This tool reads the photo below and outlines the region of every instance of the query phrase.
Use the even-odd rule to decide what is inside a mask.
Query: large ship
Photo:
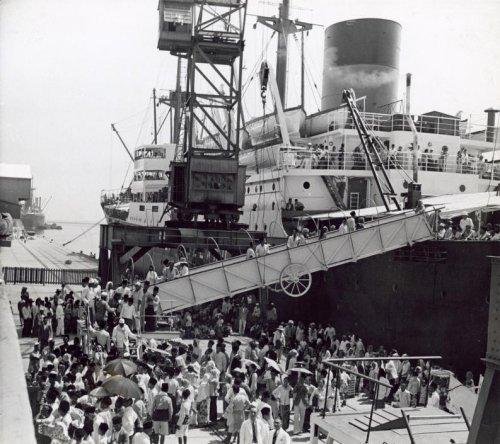
[[[342,99],[342,90],[353,89],[357,95],[356,101],[372,137],[381,142],[380,156],[389,180],[394,187],[393,200],[401,207],[412,197],[422,197],[422,204],[447,207],[440,217],[454,221],[465,213],[473,218],[475,225],[500,222],[497,207],[489,203],[499,188],[500,166],[493,160],[499,129],[495,124],[496,109],[486,108],[486,124],[478,124],[462,117],[464,113],[452,114],[434,110],[416,116],[411,109],[411,76],[407,75],[406,90],[403,99],[398,93],[401,26],[392,20],[370,18],[338,22],[326,28],[321,111],[313,114],[306,113],[303,98],[299,106],[286,107],[287,41],[290,36],[310,29],[306,23],[289,20],[286,0],[278,17],[258,17],[258,22],[273,29],[279,35],[276,73],[264,63],[259,78],[263,109],[270,108],[269,112],[244,124],[240,137],[239,163],[246,167],[245,197],[239,222],[245,224],[252,230],[265,232],[273,243],[282,243],[294,228],[307,226],[312,232],[325,225],[335,230],[351,210],[368,219],[375,219],[388,211],[376,182],[373,166],[361,148],[360,133]],[[459,374],[471,369],[476,370],[485,352],[489,286],[489,255],[500,255],[500,242],[429,241],[415,247],[373,257],[325,271],[306,295],[294,300],[279,292],[272,295],[282,317],[302,315],[318,322],[332,322],[343,331],[354,331],[376,344],[389,343],[410,353],[440,352]],[[158,159],[141,159],[141,153],[158,147],[139,147],[134,157],[134,180],[130,188],[118,195],[103,194],[103,207],[109,220],[144,226],[163,226],[176,215],[168,209],[169,168],[168,153],[178,149],[178,143],[168,147]],[[178,17],[163,15],[169,32],[186,31],[189,27]],[[304,314],[304,303],[312,308]],[[197,221],[184,214],[184,220]]]
[[[25,230],[30,231],[36,231],[44,229],[45,225],[45,215],[43,211],[42,205],[42,201],[41,197],[33,196],[33,188],[32,191],[32,195],[30,199],[25,202],[21,210],[21,220],[23,224]]]

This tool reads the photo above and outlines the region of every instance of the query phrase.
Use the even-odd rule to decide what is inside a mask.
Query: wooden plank
[[[447,424],[425,425],[411,425],[412,431],[415,435],[431,434],[440,433],[465,432],[469,432],[465,424],[465,423],[457,423],[453,424]]]
[[[412,421],[423,420],[431,420],[436,419],[434,420],[441,419],[456,419],[463,420],[463,418],[459,415],[455,415],[448,414],[444,415],[437,415],[411,416],[410,414],[410,418]]]

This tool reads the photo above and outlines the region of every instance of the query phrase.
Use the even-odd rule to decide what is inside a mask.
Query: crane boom
[[[124,148],[131,159],[133,162],[134,160],[134,158],[128,148],[118,131],[115,127],[115,125],[111,123],[111,127],[113,131],[117,134],[117,136],[121,143]]]

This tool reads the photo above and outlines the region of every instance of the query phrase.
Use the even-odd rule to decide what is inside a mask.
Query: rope
[[[81,233],[72,239],[62,244],[62,246],[66,246],[67,245],[86,234],[96,226],[100,224],[106,217],[104,217],[99,220],[99,221],[92,225],[86,230],[85,230]]]
[[[315,102],[318,112],[321,111],[319,102],[315,94],[314,95],[315,91],[318,95],[318,98],[322,98],[318,88],[308,64],[306,56],[304,56],[305,77],[313,94],[313,98]],[[297,36],[293,33],[294,41],[300,54],[301,50],[298,40]]]

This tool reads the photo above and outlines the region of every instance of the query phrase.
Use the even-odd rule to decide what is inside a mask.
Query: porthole
[[[255,225],[255,231],[259,230],[258,229],[258,225],[256,223]]]
[[[264,228],[263,226],[264,231],[267,231],[267,224],[264,224]]]
[[[258,190],[258,188],[256,185],[255,187],[255,192],[259,191]]]
[[[275,202],[272,202],[272,210],[276,209],[275,208]]]
[[[247,194],[251,193],[250,192],[250,187],[247,187]]]
[[[463,184],[459,186],[459,188],[460,192],[464,192],[466,189],[465,184],[464,186]]]
[[[275,191],[276,187],[274,183],[272,185],[272,190]]]
[[[395,293],[398,291],[398,286],[395,282],[392,286],[392,290],[394,294]]]
[[[252,207],[252,211],[256,211],[257,209],[257,205],[255,202]]]
[[[261,184],[259,187],[259,191],[262,192],[263,188]]]
[[[405,179],[403,183],[403,188],[406,189],[408,189],[409,184],[408,183]]]
[[[305,181],[303,184],[303,188],[307,190],[308,189],[310,188],[310,183],[309,181]]]

